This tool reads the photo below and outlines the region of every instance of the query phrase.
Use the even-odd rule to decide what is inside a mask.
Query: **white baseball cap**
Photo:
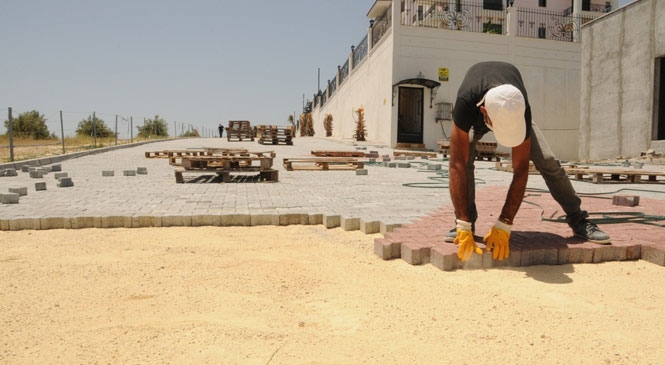
[[[489,89],[477,106],[484,105],[491,120],[492,124],[491,128],[498,143],[507,147],[514,147],[522,143],[526,136],[526,129],[525,112],[526,108],[524,96],[520,90],[514,86],[509,84],[505,84]]]

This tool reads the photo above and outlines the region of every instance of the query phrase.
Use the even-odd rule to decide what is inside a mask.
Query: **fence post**
[[[60,118],[61,130],[62,148],[62,153],[65,154],[66,152],[65,140],[64,133],[64,127],[63,120],[62,111],[60,111]]]
[[[130,143],[133,143],[133,117],[130,117]]]
[[[116,147],[118,143],[117,138],[118,140],[118,116],[116,113],[115,118],[115,143]]]
[[[93,112],[92,119],[92,125],[93,143],[93,147],[96,147],[96,114],[97,113]]]
[[[9,106],[8,111],[9,131],[8,129],[9,137],[10,158],[10,162],[14,162],[14,156],[13,135],[13,127],[12,108],[10,107]]]

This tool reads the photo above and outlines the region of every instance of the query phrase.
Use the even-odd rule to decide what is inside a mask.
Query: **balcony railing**
[[[392,23],[392,6],[390,6],[383,15],[378,17],[371,22],[372,45],[376,44],[380,41],[384,34],[390,30]]]
[[[418,0],[409,5],[412,6],[402,12],[401,25],[408,26],[435,28],[464,31],[500,34],[505,34],[505,29],[504,25],[506,17],[506,11],[502,6],[496,7],[494,3],[486,5],[482,2],[467,2],[452,0],[444,1],[422,0]]]

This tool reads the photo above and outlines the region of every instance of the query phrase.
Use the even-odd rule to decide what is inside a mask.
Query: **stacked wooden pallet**
[[[589,180],[593,183],[665,183],[665,172],[649,171],[638,169],[606,168],[569,167],[565,171],[570,175],[574,175],[576,180]],[[646,176],[646,180],[642,178]]]
[[[339,157],[303,157],[299,158],[283,158],[283,165],[288,171],[299,170],[352,170],[361,169],[364,167],[364,163],[355,158]]]
[[[231,120],[233,121],[229,121],[228,128],[226,129],[228,141],[238,141],[249,140],[254,141],[254,134],[253,130],[249,121],[235,121]]]
[[[310,153],[317,157],[352,157],[361,158],[366,157],[366,153],[359,151],[343,151],[321,150],[314,150]]]
[[[258,143],[263,144],[271,144],[275,145],[280,143],[288,145],[292,145],[293,143],[294,132],[293,127],[289,126],[285,127],[281,127],[273,125],[268,126],[264,125],[258,125],[256,135],[258,139]]]
[[[413,151],[394,151],[392,155],[396,157],[399,156],[411,157],[428,158],[437,158],[437,153],[435,152]]]
[[[258,182],[278,182],[278,171],[272,168],[275,155],[274,151],[260,152],[251,152],[247,151],[231,152],[227,150],[220,153],[215,153],[211,155],[183,157],[181,165],[175,168],[175,177],[177,183],[184,183],[184,173],[200,175],[212,172],[220,176],[223,182],[230,182],[234,178],[238,178],[241,174],[246,182],[247,180],[247,173],[254,173],[251,176],[251,181]]]
[[[474,157],[476,160],[499,161],[504,157],[507,157],[511,154],[496,151],[498,145],[494,142],[478,142],[476,146],[476,154]],[[450,156],[450,140],[444,139],[436,141],[440,148],[439,151],[443,156],[444,158]]]

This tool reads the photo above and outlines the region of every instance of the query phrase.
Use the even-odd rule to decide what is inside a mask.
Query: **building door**
[[[654,107],[653,126],[653,135],[652,140],[665,140],[665,58],[657,58],[655,64],[656,68],[655,73]]]
[[[423,99],[423,88],[399,87],[398,118],[398,128],[397,143],[406,143],[423,144],[423,108],[424,104]]]

